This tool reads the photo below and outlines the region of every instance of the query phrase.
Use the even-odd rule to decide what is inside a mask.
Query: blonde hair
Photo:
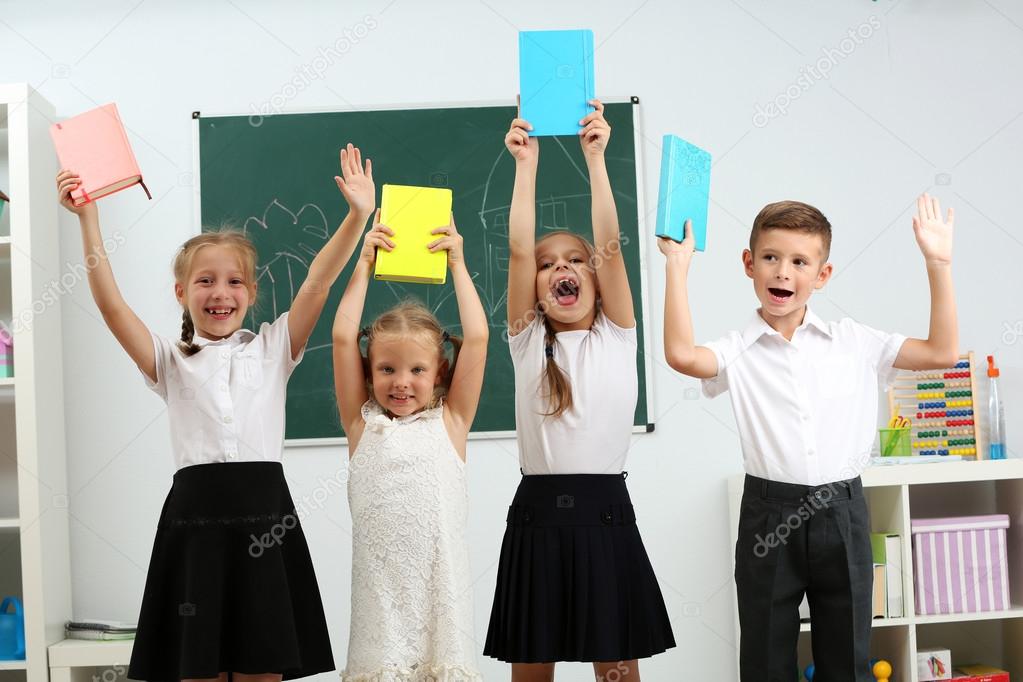
[[[558,418],[573,408],[573,399],[571,385],[563,371],[554,361],[553,357],[556,338],[556,333],[545,313],[543,319],[545,331],[545,358],[543,380],[546,386],[546,394],[549,412],[543,412],[543,416]],[[593,272],[596,255],[596,249],[590,241],[578,234],[565,230],[556,230],[548,233],[535,242],[536,248],[545,241],[556,236],[565,235],[575,238],[582,245],[587,254],[587,267]],[[595,304],[599,311],[599,298]]]
[[[202,248],[209,246],[222,246],[236,250],[243,273],[251,293],[255,292],[255,285],[257,252],[251,240],[243,232],[233,229],[222,229],[218,231],[203,233],[186,241],[176,255],[173,264],[173,272],[176,282],[184,285],[188,280],[196,253]],[[181,337],[178,345],[185,355],[190,356],[202,349],[193,342],[195,332],[194,323],[186,305],[182,317],[182,326]]]
[[[367,338],[366,353],[362,357],[365,378],[370,395],[372,395],[372,378],[369,354],[374,340],[383,337],[417,337],[426,341],[424,345],[436,347],[440,360],[449,360],[447,370],[441,377],[441,384],[435,387],[433,395],[427,405],[427,409],[436,407],[447,393],[450,387],[462,342],[461,338],[450,334],[444,330],[435,316],[422,304],[412,299],[401,303],[386,311],[376,318],[371,325],[360,330],[358,339]],[[444,343],[450,343],[452,347],[452,355],[449,359],[444,348]]]

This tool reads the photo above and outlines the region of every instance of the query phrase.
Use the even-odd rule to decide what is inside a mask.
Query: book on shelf
[[[872,609],[872,618],[884,618],[887,616],[886,605],[885,564],[877,563],[873,563],[873,586]]]
[[[82,621],[68,621],[65,625],[65,633],[67,638],[72,639],[111,641],[133,639],[136,631],[136,623],[108,620],[90,619]]]
[[[876,576],[878,564],[884,567],[885,603],[885,617],[896,618],[905,616],[904,605],[902,564],[902,540],[900,535],[893,533],[871,533],[870,537]]]

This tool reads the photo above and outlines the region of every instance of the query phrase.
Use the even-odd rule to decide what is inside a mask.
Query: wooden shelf
[[[18,543],[10,552],[21,566],[4,566],[7,590],[20,595],[24,610],[26,661],[0,663],[0,670],[19,670],[21,682],[50,682],[46,645],[62,636],[64,623],[72,617],[68,513],[48,507],[49,500],[67,493],[67,481],[60,298],[54,300],[44,315],[36,315],[30,328],[12,328],[11,311],[30,310],[44,297],[48,279],[39,274],[61,272],[57,203],[53,197],[53,179],[58,169],[48,128],[57,117],[53,105],[25,83],[0,84],[0,134],[7,143],[2,145],[8,177],[3,189],[17,200],[17,211],[5,206],[3,220],[5,233],[0,236],[0,294],[3,298],[3,323],[11,327],[20,362],[16,386],[15,378],[0,378],[0,414],[4,431],[3,446],[8,457],[13,457],[18,465],[4,467],[0,488],[5,507],[0,512],[0,531],[6,544]],[[21,525],[19,519],[33,519]]]
[[[1023,459],[1008,459],[1004,460],[958,461],[943,463],[898,465],[869,467],[862,476],[864,487],[915,485],[938,483],[958,483],[976,481],[1001,480],[1023,478]]]
[[[872,627],[877,628],[903,626],[911,624],[911,619],[903,617],[901,618],[877,618],[872,620]],[[810,622],[801,622],[800,627],[800,632],[811,632],[812,630]]]
[[[64,639],[48,647],[48,656],[50,668],[95,667],[104,666],[127,665],[130,661],[134,640],[101,641],[93,640]]]
[[[914,617],[915,623],[919,625],[938,623],[961,622],[1023,618],[1023,606],[1014,606],[1007,610],[985,612],[969,613],[959,613],[935,615],[918,615]]]

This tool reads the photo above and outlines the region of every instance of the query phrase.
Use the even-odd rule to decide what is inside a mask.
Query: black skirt
[[[496,589],[484,654],[508,663],[541,663],[561,661],[609,662],[646,658],[675,646],[667,611],[638,529],[634,512],[623,475],[524,475],[509,511],[499,564]]]
[[[213,678],[225,671],[250,674],[277,673],[289,680],[335,669],[319,591],[308,548],[279,462],[234,462],[190,466],[177,471],[161,515],[153,549],[128,675],[132,679],[159,682],[176,682],[185,678]]]

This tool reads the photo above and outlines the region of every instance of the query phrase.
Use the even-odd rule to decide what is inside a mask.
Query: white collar
[[[759,311],[754,312],[753,317],[741,333],[744,346],[748,347],[765,335],[781,335],[778,331],[771,327],[761,316]],[[795,331],[811,326],[829,337],[832,336],[829,326],[806,305],[803,321]]]
[[[203,337],[197,333],[193,334],[192,343],[200,348],[209,345],[237,345],[248,342],[256,337],[255,333],[247,329],[242,328],[238,330],[231,335],[222,339],[213,340]]]

